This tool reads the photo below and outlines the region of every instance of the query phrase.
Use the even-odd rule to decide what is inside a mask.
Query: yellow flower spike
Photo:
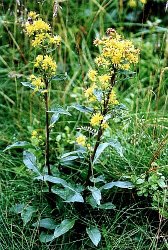
[[[43,60],[43,55],[38,55],[35,60],[35,62],[34,66],[38,68],[41,64]]]
[[[116,69],[120,69],[125,68],[125,70],[129,70],[129,65],[133,63],[137,63],[138,61],[139,50],[135,48],[132,42],[128,40],[123,39],[114,29],[108,29],[107,32],[108,36],[103,38],[102,40],[95,40],[95,45],[100,44],[101,44],[102,48],[102,51],[99,56],[95,59],[95,63],[96,63],[98,67],[102,67],[107,68],[112,64]],[[123,68],[123,65],[127,65],[125,66]]]
[[[39,133],[35,130],[33,130],[31,136],[31,138],[37,138],[38,134]]]
[[[103,57],[102,56],[98,56],[97,58],[96,56],[95,63],[99,66],[97,67],[103,66],[101,67],[106,67],[110,65],[110,62]]]
[[[50,36],[49,39],[49,43],[59,46],[61,42],[61,38],[58,34],[57,36],[52,36],[54,37]]]
[[[45,57],[44,55],[44,58],[42,62],[42,67],[41,65],[42,69],[44,69],[45,71],[49,71],[51,75],[54,75],[57,67],[55,60],[54,62],[51,56],[46,55]]]
[[[28,13],[28,17],[32,18],[32,20],[34,20],[40,15],[36,13],[37,12],[31,11]]]
[[[118,100],[116,98],[116,94],[114,90],[112,90],[109,97],[109,103],[115,105],[119,104]]]
[[[33,47],[37,47],[40,46],[46,37],[46,34],[44,33],[39,33],[41,34],[37,34],[34,39],[33,41],[32,39],[32,45]]]
[[[25,29],[26,29],[26,33],[30,36],[34,35],[36,33],[43,32],[47,32],[51,30],[50,26],[48,25],[50,24],[48,24],[41,19],[39,19],[37,20],[32,23],[26,22]]]
[[[101,125],[102,128],[105,129],[109,127],[108,123],[107,122],[103,122]]]
[[[35,87],[35,91],[34,89],[35,92],[39,90],[40,89],[44,88],[45,86],[45,84],[42,78],[40,77],[36,77],[35,75],[31,75],[29,78],[29,79],[34,87]]]
[[[35,62],[34,66],[38,68],[43,70],[50,75],[50,76],[55,75],[56,70],[57,66],[55,61],[53,60],[51,56],[45,55],[43,58],[43,55],[38,55],[35,60]]]
[[[128,5],[129,6],[132,8],[135,8],[137,5],[136,0],[129,0]]]
[[[147,0],[141,0],[139,1],[143,4],[146,4],[147,2]]]
[[[82,135],[79,135],[76,139],[77,144],[83,146],[84,147],[86,143],[86,136]]]
[[[97,71],[95,70],[91,70],[93,69],[89,70],[88,74],[88,78],[92,81],[96,81],[97,75]]]
[[[107,74],[102,75],[98,76],[98,78],[100,82],[101,86],[103,89],[107,89],[109,85],[109,82],[111,78],[111,76]]]
[[[88,99],[91,95],[92,96],[96,86],[95,85],[94,83],[92,86],[85,90],[85,95]]]
[[[100,123],[103,119],[103,116],[99,113],[97,113],[93,115],[90,121],[90,123],[92,126],[96,126],[100,124]]]

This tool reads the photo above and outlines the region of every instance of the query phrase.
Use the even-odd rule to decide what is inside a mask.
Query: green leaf
[[[104,185],[101,189],[110,189],[115,186],[116,187],[122,188],[126,188],[130,189],[134,187],[132,183],[128,181],[114,181],[109,183],[108,183]]]
[[[73,219],[67,219],[63,220],[60,224],[61,225],[57,225],[54,232],[54,238],[57,238],[62,235],[69,231],[74,225],[75,224],[75,220]]]
[[[29,148],[33,148],[32,144],[28,142],[24,141],[19,141],[17,142],[16,142],[13,144],[6,147],[3,151],[4,152],[7,150],[17,148],[27,148],[25,149]]]
[[[20,204],[16,204],[13,206],[12,207],[10,210],[10,212],[13,212],[17,214],[21,213],[25,206],[26,205],[22,203]]]
[[[36,158],[34,154],[28,151],[24,151],[23,154],[23,161],[26,167],[36,173],[40,175],[41,175],[38,169],[36,162]]]
[[[88,187],[88,188],[91,192],[93,197],[98,205],[100,205],[100,201],[102,197],[101,198],[101,193],[99,189],[95,187]]]
[[[104,150],[110,145],[110,144],[106,142],[105,143],[101,143],[98,147],[96,151],[95,158],[94,156],[93,164],[95,164]]]
[[[63,81],[68,79],[68,75],[66,71],[65,73],[62,73],[58,74],[52,78],[52,80],[59,81]]]
[[[26,87],[28,87],[32,89],[36,89],[35,88],[30,82],[21,82],[22,85]]]
[[[84,202],[84,200],[82,196],[79,192],[74,191],[70,190],[67,186],[67,188],[61,189],[56,188],[52,188],[52,192],[56,194],[62,198],[65,202]]]
[[[65,110],[62,106],[58,105],[56,106],[50,109],[52,110],[48,111],[50,113],[54,113],[67,115],[71,116],[71,115],[66,109]]]
[[[123,148],[120,143],[117,139],[112,139],[114,140],[110,140],[109,145],[110,143],[110,146],[114,148],[121,157],[123,157]]]
[[[86,154],[86,150],[81,150],[80,148],[80,150],[69,152],[62,155],[60,159],[60,164],[65,165],[72,165],[74,160],[81,159],[85,158],[84,157],[85,152]]]
[[[98,208],[107,210],[110,209],[114,209],[117,207],[111,202],[106,202],[108,203],[100,204]]]
[[[74,108],[79,111],[85,113],[92,113],[93,112],[93,108],[87,107],[79,104],[75,104],[70,106],[70,107]]]
[[[106,183],[105,178],[103,175],[101,175],[99,176],[95,178],[96,177],[92,177],[91,176],[90,181],[94,183],[102,182]]]
[[[53,228],[54,230],[57,225],[55,221],[53,219],[49,218],[44,218],[46,219],[40,219],[42,220],[35,222],[37,223],[32,224],[33,227],[39,227],[51,230],[52,230]]]
[[[43,232],[40,234],[40,239],[39,237],[40,241],[40,242],[45,243],[46,243],[50,242],[54,240],[54,235],[52,234],[47,234]]]
[[[83,203],[84,201],[84,200],[81,194],[76,192],[74,194],[70,195],[66,198],[65,202],[79,202]]]
[[[94,196],[89,195],[91,196],[87,197],[87,203],[91,205],[93,209],[94,207],[94,209],[97,208],[98,208],[98,206],[94,198],[92,197]]]
[[[95,89],[94,92],[93,92],[96,98],[99,102],[101,102],[103,97],[103,92],[101,90]]]
[[[21,217],[23,221],[24,226],[31,220],[33,213],[34,213],[38,210],[32,206],[27,206],[27,207],[23,209],[21,213]]]
[[[59,119],[60,118],[60,114],[58,113],[54,113],[51,118],[50,123],[50,127],[54,125]]]
[[[108,141],[110,142],[101,143],[98,147],[96,151],[95,158],[94,156],[93,164],[95,164],[99,158],[100,156],[107,147],[110,146],[114,148],[121,157],[123,157],[123,149],[120,143],[117,139],[113,139],[113,140]]]
[[[45,175],[43,176],[41,175],[35,178],[35,179],[39,180],[46,181],[56,184],[60,184],[64,186],[67,186],[68,185],[66,181],[61,178],[55,177],[49,175]]]
[[[98,245],[101,239],[101,234],[99,230],[97,229],[99,228],[93,227],[89,227],[91,228],[86,228],[86,231],[89,237],[95,246],[99,246]]]
[[[159,179],[158,182],[159,187],[162,188],[166,188],[167,186],[164,180],[163,179]]]

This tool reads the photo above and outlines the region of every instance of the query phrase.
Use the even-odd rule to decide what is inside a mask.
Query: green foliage
[[[168,125],[167,118],[167,84],[168,80],[167,67],[167,15],[165,15],[165,1],[148,1],[147,5],[138,4],[136,8],[129,7],[127,1],[101,1],[97,0],[81,1],[58,1],[60,8],[57,17],[53,18],[53,1],[9,1],[1,4],[0,27],[0,76],[1,80],[0,93],[0,112],[1,148],[4,152],[0,151],[0,221],[2,226],[0,230],[0,248],[9,250],[34,249],[92,249],[111,250],[124,249],[163,250],[167,248],[166,230],[164,226],[167,222],[168,215],[167,206],[167,142],[162,145],[162,140],[166,138]],[[92,163],[92,172],[86,184],[90,159],[89,150],[93,150],[98,130],[90,127],[89,122],[90,116],[96,111],[85,100],[84,93],[88,86],[86,72],[94,66],[94,59],[101,50],[94,47],[92,43],[94,38],[103,36],[105,30],[110,27],[115,27],[118,33],[123,34],[134,42],[141,51],[139,64],[136,70],[118,72],[116,90],[120,104],[109,110],[106,119],[109,123],[109,127],[103,134]],[[27,11],[36,10],[45,21],[52,23],[53,27],[62,38],[62,44],[60,48],[50,50],[58,64],[57,73],[52,78],[49,93],[49,125],[50,161],[51,173],[49,174],[45,165],[45,126],[44,97],[41,89],[34,93],[35,88],[29,81],[28,76],[32,73],[36,74],[37,70],[33,71],[33,63],[39,50],[34,51],[22,28],[27,20]],[[75,142],[77,133],[85,135],[90,145],[82,147]],[[103,92],[94,89],[94,95],[99,103],[103,100]],[[150,163],[153,158],[159,168],[150,170]],[[51,193],[47,190],[51,184]],[[37,130],[37,135],[32,133]]]
[[[137,191],[138,195],[148,197],[151,199],[151,203],[153,208],[159,211],[159,212],[162,216],[166,217],[168,216],[168,212],[167,208],[168,200],[167,181],[167,177],[168,177],[167,173],[166,175],[159,170],[155,169],[153,170],[151,169],[150,171],[139,176],[133,176],[132,179],[138,192]]]

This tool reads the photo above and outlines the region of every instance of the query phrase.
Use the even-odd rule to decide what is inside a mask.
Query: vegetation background
[[[168,37],[167,32],[168,10],[166,10],[166,1],[148,0],[145,5],[138,1],[136,7],[131,7],[128,0],[99,0],[59,1],[59,11],[57,16],[53,18],[53,1],[46,0],[40,1],[19,1],[1,0],[0,7],[0,122],[0,222],[0,249],[16,250],[21,249],[95,249],[87,240],[86,235],[78,239],[64,237],[49,246],[39,243],[39,231],[28,225],[24,226],[19,216],[11,214],[10,209],[15,203],[23,203],[30,204],[34,202],[38,206],[45,207],[45,200],[42,194],[38,183],[34,182],[22,163],[22,150],[15,150],[7,153],[2,151],[6,146],[15,142],[27,140],[34,129],[42,130],[43,115],[42,106],[38,98],[20,84],[30,74],[34,55],[28,40],[23,31],[23,26],[27,19],[27,13],[31,10],[35,11],[41,15],[43,19],[52,24],[54,31],[62,37],[62,44],[55,56],[58,66],[58,72],[63,74],[67,72],[68,77],[63,81],[56,81],[51,92],[52,103],[59,103],[63,106],[77,102],[82,104],[83,98],[83,90],[86,86],[86,73],[93,64],[97,52],[93,45],[93,39],[98,35],[102,36],[109,27],[115,28],[120,33],[132,40],[141,51],[139,64],[136,68],[135,77],[119,82],[117,89],[119,100],[129,109],[123,121],[117,120],[112,127],[112,133],[116,134],[125,149],[125,156],[122,160],[113,152],[108,153],[104,158],[100,167],[100,172],[105,174],[109,179],[118,179],[124,176],[137,176],[148,171],[154,171],[159,167],[165,177],[168,177],[167,139],[168,121],[167,111],[168,107],[168,97],[167,93],[168,79]],[[168,246],[168,229],[166,216],[159,215],[157,211],[151,209],[150,197],[137,197],[135,193],[115,191],[113,195],[113,202],[117,204],[117,210],[109,212],[103,212],[98,221],[104,221],[102,228],[103,240],[97,249],[122,250],[136,249],[140,250],[159,249],[166,250]],[[79,122],[84,125],[88,123],[88,118],[74,111],[70,121],[60,120],[52,132],[52,150],[53,160],[57,150],[60,154],[73,147],[73,143]],[[151,170],[151,162],[155,164]],[[44,208],[44,214],[48,212]]]

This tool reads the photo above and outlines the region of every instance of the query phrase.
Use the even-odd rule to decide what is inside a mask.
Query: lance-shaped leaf
[[[23,221],[24,226],[25,225],[31,220],[33,213],[34,213],[38,210],[32,206],[28,206],[24,208],[21,213],[21,217]]]
[[[104,142],[106,143],[101,143],[98,147],[96,151],[95,158],[94,156],[93,164],[95,164],[104,150],[110,145],[108,142]]]
[[[93,93],[98,101],[101,102],[103,97],[103,92],[101,90],[95,89],[93,92]]]
[[[30,82],[21,82],[22,85],[26,87],[28,87],[32,89],[36,89],[35,88]]]
[[[112,141],[111,139],[109,143],[111,147],[113,147],[120,156],[123,157],[123,148],[120,143],[117,139],[113,139]]]
[[[35,222],[37,223],[32,224],[33,227],[39,227],[51,230],[55,229],[55,228],[57,225],[55,221],[53,219],[49,218],[43,218],[45,219],[40,219],[42,220]]]
[[[25,204],[24,203],[21,203],[13,205],[10,209],[10,213],[11,212],[18,214],[22,212],[25,206]]]
[[[20,141],[16,142],[11,145],[8,146],[4,149],[4,153],[6,150],[17,148],[22,148],[26,149],[30,148],[34,148],[32,144],[26,141]]]
[[[129,188],[130,189],[134,187],[132,183],[128,181],[114,181],[109,183],[108,183],[101,187],[101,189],[110,189],[115,186],[115,187],[124,188]]]
[[[119,141],[115,139],[111,140],[109,142],[101,143],[98,147],[96,151],[95,158],[94,156],[93,164],[95,164],[99,158],[100,156],[107,147],[110,146],[114,148],[121,157],[123,157],[123,149]]]
[[[110,209],[114,209],[117,207],[111,202],[106,202],[108,203],[100,204],[98,208],[101,209],[109,210]]]
[[[102,182],[106,183],[105,177],[102,175],[101,175],[97,177],[92,177],[91,176],[90,181],[94,183]]]
[[[55,177],[49,175],[45,175],[43,176],[41,175],[35,178],[35,179],[44,181],[49,182],[56,184],[60,184],[64,186],[67,186],[68,185],[66,181],[61,178]]]
[[[50,242],[54,240],[54,235],[53,234],[49,234],[42,232],[40,235],[40,239],[39,237],[40,241],[40,242],[45,243],[46,243]]]
[[[77,192],[74,190],[72,190],[67,187],[68,188],[60,189],[56,188],[52,188],[52,192],[56,194],[62,198],[65,202],[84,202],[84,200],[82,196],[79,192]]]
[[[95,187],[88,187],[88,188],[91,192],[93,197],[97,204],[98,205],[100,205],[101,195],[101,193],[99,189]]]
[[[52,110],[48,111],[48,112],[53,113],[62,114],[71,116],[71,115],[66,109],[65,110],[62,106],[58,105],[56,106],[50,109]]]
[[[87,107],[79,104],[75,104],[70,106],[70,107],[74,108],[79,111],[85,113],[92,113],[93,112],[93,108]]]
[[[34,154],[28,151],[24,151],[23,154],[23,161],[26,167],[36,173],[40,175],[41,175],[41,174],[38,169],[36,161],[36,158]]]
[[[85,158],[84,157],[85,152],[86,154],[86,150],[76,150],[78,151],[74,151],[66,153],[61,156],[60,162],[61,164],[65,164],[69,162],[80,158],[81,159]]]
[[[68,75],[66,71],[65,73],[62,73],[58,74],[52,78],[52,80],[59,81],[63,81],[68,79]]]
[[[50,123],[50,127],[52,127],[59,119],[60,118],[60,114],[58,113],[54,113],[51,118]]]
[[[98,245],[101,239],[101,234],[99,230],[97,229],[99,228],[93,227],[89,227],[91,228],[86,228],[86,231],[89,237],[95,246],[99,246]]]
[[[74,223],[75,225],[75,220],[73,219],[67,219],[63,220],[60,224],[61,225],[57,225],[54,232],[54,238],[57,238],[62,235],[69,231],[72,227],[73,229]]]

